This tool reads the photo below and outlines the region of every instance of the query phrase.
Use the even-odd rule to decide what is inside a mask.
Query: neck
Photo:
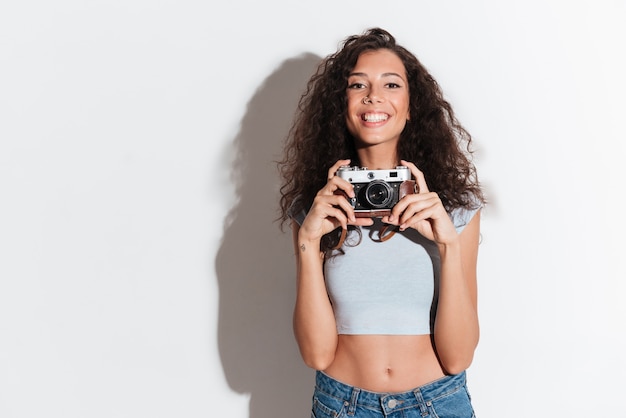
[[[375,170],[380,169],[391,169],[395,168],[399,165],[399,161],[396,149],[388,150],[384,150],[379,147],[366,147],[357,149],[357,153],[360,161],[360,166]]]

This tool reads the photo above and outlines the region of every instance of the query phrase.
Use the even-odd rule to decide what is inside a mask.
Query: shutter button
[[[388,403],[388,407],[392,409],[396,407],[397,405],[397,401],[394,399],[390,399]]]

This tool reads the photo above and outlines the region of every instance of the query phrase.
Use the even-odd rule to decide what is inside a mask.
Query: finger
[[[443,219],[450,221],[450,219],[438,195],[432,192],[427,195],[419,195],[422,196],[426,196],[427,198],[419,200],[411,204],[401,216],[400,222],[400,229],[404,230],[408,226],[414,227],[419,223],[426,220],[436,222]]]
[[[342,214],[348,221],[353,222],[355,221],[354,209],[348,200],[343,195],[337,194],[330,195],[321,195],[315,198],[315,203],[324,208],[330,208],[333,210],[332,215],[327,209],[323,209],[324,215],[327,216],[334,216],[335,210],[340,210]]]
[[[339,160],[329,169],[328,174],[328,180],[327,185],[326,194],[330,194],[335,193],[338,189],[342,191],[351,198],[354,197],[354,192],[352,184],[348,181],[342,178],[339,178],[336,174],[339,168],[343,166],[348,166],[351,160],[349,159],[345,159],[343,160]]]
[[[386,215],[381,218],[381,222],[385,223],[386,224],[398,225],[397,218],[398,220],[398,216],[391,214],[387,216]]]
[[[399,229],[404,230],[409,227],[415,227],[418,223],[432,218],[433,212],[434,212],[432,208],[426,208],[415,213],[410,216],[403,216],[399,223]]]
[[[318,195],[329,195],[338,194],[343,196],[347,196],[351,198],[355,196],[354,190],[354,186],[348,181],[339,177],[334,177],[329,179],[327,183],[318,193]]]
[[[388,223],[396,224],[396,225],[400,222],[401,216],[405,217],[411,215],[415,212],[416,204],[420,201],[425,199],[426,195],[424,194],[411,194],[405,196],[401,199],[398,202],[392,209],[391,213],[388,220]]]
[[[437,194],[433,193],[415,195],[413,199],[409,203],[403,212],[400,218],[400,224],[417,215],[421,218],[424,219],[430,218],[433,214],[437,212],[439,207],[443,208],[441,203]]]
[[[349,164],[351,160],[349,159],[346,159],[342,160],[338,160],[328,171],[328,180],[330,180],[335,177],[337,170],[342,166],[349,165]]]
[[[426,183],[425,178],[422,171],[418,169],[414,163],[403,160],[400,160],[401,165],[408,167],[416,181],[417,185],[418,193],[428,193],[429,191],[428,187]]]
[[[356,218],[354,213],[354,209],[348,200],[343,196],[337,196],[338,198],[339,199],[334,202],[334,206],[339,209],[342,210],[345,215],[348,219],[349,222],[355,222]]]
[[[339,226],[346,228],[349,220],[344,210],[337,206],[334,206],[324,201],[318,201],[312,208],[309,214],[313,219],[317,219],[320,221],[326,220],[332,224],[332,229],[333,229]]]
[[[429,208],[435,208],[439,205],[443,209],[439,196],[435,193],[430,192],[427,193],[408,195],[401,199],[394,207],[390,216],[389,222],[398,225],[403,223],[415,215],[419,213],[420,217],[427,218],[429,216],[423,216],[423,211]]]
[[[335,207],[328,211],[328,217],[334,219],[333,223],[335,227],[341,226],[343,229],[347,229],[347,226],[350,221],[346,214],[342,209]]]

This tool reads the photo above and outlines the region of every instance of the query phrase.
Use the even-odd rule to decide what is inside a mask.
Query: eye
[[[402,86],[396,83],[392,82],[391,83],[387,83],[387,87],[392,89],[401,88]]]
[[[355,82],[350,84],[349,83],[348,89],[362,89],[366,87],[365,84],[359,82]]]

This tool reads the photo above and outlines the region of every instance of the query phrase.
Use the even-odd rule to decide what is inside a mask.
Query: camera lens
[[[381,180],[376,180],[369,183],[364,191],[365,198],[369,205],[375,208],[386,208],[391,202],[393,198],[393,191],[391,187],[385,182]]]

